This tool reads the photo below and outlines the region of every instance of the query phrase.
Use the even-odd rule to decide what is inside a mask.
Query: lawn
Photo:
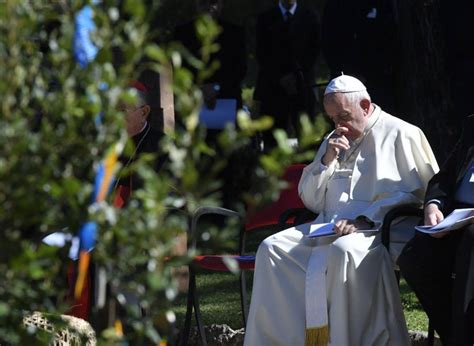
[[[200,300],[200,304],[204,325],[219,324],[227,324],[233,329],[239,329],[243,327],[243,321],[240,300],[239,289],[240,285],[238,276],[228,273],[221,273],[202,271],[197,277],[197,284]],[[428,320],[415,295],[402,278],[400,285],[400,293],[405,315],[409,330],[424,331],[428,331]],[[254,253],[261,241],[271,234],[275,232],[275,229],[269,228],[259,232],[249,234],[246,243],[247,249],[250,253]],[[186,295],[179,295],[174,304],[175,312],[177,316],[178,328],[183,324],[186,308]],[[247,272],[248,291],[250,296],[253,272]]]
[[[239,283],[238,277],[232,274],[222,273],[213,273],[203,272],[198,275],[197,280],[198,290],[200,297],[200,306],[202,311],[202,315],[205,325],[216,324],[226,324],[235,329],[239,329],[243,327],[243,323],[242,314],[240,306]],[[409,330],[427,331],[428,327],[427,318],[414,294],[409,288],[402,278],[400,285],[401,298]],[[186,297],[183,295],[178,297],[174,305],[178,323],[183,323],[186,307]],[[250,278],[251,274],[247,274]]]

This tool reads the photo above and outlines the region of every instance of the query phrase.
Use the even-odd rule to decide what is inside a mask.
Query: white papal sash
[[[305,282],[305,304],[306,318],[305,345],[318,346],[327,345],[329,340],[328,317],[326,283],[326,274],[329,245],[322,245],[313,248],[307,267]]]

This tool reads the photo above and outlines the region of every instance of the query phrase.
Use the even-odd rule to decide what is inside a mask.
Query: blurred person
[[[199,15],[209,15],[219,26],[221,30],[216,39],[215,43],[219,45],[219,50],[215,53],[211,55],[209,63],[216,61],[220,64],[217,70],[204,80],[202,85],[200,85],[205,103],[209,108],[213,109],[217,98],[234,99],[237,101],[237,108],[242,108],[241,85],[247,70],[247,57],[245,31],[242,27],[229,22],[222,18],[222,13],[224,5],[223,0],[196,0],[197,7]],[[197,35],[195,25],[195,18],[193,20],[176,27],[173,36],[175,40],[181,43],[195,56],[200,58],[201,54],[200,50],[202,45]],[[190,70],[196,75],[197,71],[189,65]]]
[[[320,25],[318,15],[310,9],[304,7],[295,0],[280,0],[277,5],[258,16],[256,26],[256,56],[258,64],[258,72],[255,90],[254,99],[260,102],[259,114],[272,116],[274,120],[274,127],[286,130],[290,137],[296,137],[299,124],[300,113],[306,113],[311,117],[315,115],[316,99],[313,89],[315,82],[315,71],[314,67],[320,50]],[[263,134],[265,146],[269,149],[276,144],[270,130]]]
[[[157,155],[154,169],[157,173],[161,169],[166,159],[159,148],[159,143],[164,134],[162,130],[151,126],[152,122],[151,116],[158,116],[158,114],[153,114],[151,104],[152,102],[148,99],[151,97],[145,84],[139,81],[134,81],[131,88],[137,92],[136,104],[133,105],[121,104],[119,109],[125,113],[125,125],[127,133],[134,143],[134,149],[130,157],[121,157],[122,169],[126,168],[131,164],[143,153],[152,153]],[[140,183],[136,175],[132,174],[127,176],[119,177],[116,182],[115,187],[116,192],[114,201],[114,205],[120,208],[126,205],[133,188],[137,187]]]

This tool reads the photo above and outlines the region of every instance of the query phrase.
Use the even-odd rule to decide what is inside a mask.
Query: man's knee
[[[453,239],[443,238],[435,238],[423,233],[416,233],[414,238],[411,239],[405,246],[397,261],[402,274],[409,282],[411,278],[417,279],[418,277],[431,276],[450,275],[451,269],[452,254],[450,252],[450,246]]]
[[[257,258],[260,257],[268,258],[269,255],[275,251],[275,247],[279,247],[278,246],[284,239],[283,232],[286,232],[284,231],[274,234],[269,236],[262,241],[259,245],[257,251]]]
[[[370,237],[370,241],[364,233],[353,233],[339,238],[332,243],[329,248],[328,262],[336,260],[338,262],[342,261],[346,261],[347,257],[354,255],[361,252],[365,253],[374,245],[376,241],[374,237]]]
[[[257,251],[257,256],[266,256],[274,246],[275,238],[272,236],[265,238],[259,245]]]
[[[329,251],[330,251],[331,256],[345,256],[345,255],[353,250],[355,246],[354,244],[355,242],[350,238],[354,237],[352,235],[348,235],[339,238],[331,244]]]
[[[417,271],[418,273],[419,263],[418,263],[422,256],[422,249],[427,250],[427,245],[423,239],[416,236],[409,241],[408,241],[398,258],[397,263],[403,276],[408,278],[412,275],[416,275]]]

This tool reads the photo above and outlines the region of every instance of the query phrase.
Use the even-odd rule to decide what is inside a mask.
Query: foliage
[[[220,29],[210,18],[201,18],[197,24],[205,45],[203,57],[191,57],[184,47],[157,45],[150,29],[151,12],[159,11],[159,2],[123,1],[120,6],[111,0],[93,3],[94,21],[98,27],[91,38],[99,50],[95,60],[83,69],[73,58],[74,15],[85,5],[81,0],[53,2],[7,0],[0,3],[0,93],[2,97],[0,124],[0,267],[0,340],[13,344],[24,344],[39,331],[22,329],[21,322],[24,312],[41,311],[55,315],[65,313],[70,306],[65,278],[68,265],[67,250],[41,245],[41,238],[49,233],[61,230],[74,236],[85,221],[95,220],[100,228],[93,256],[98,268],[105,268],[111,291],[110,301],[127,311],[116,316],[124,324],[125,338],[137,345],[147,340],[157,343],[169,334],[169,325],[175,322],[168,303],[177,295],[177,285],[170,274],[173,266],[187,263],[194,253],[180,258],[173,257],[176,236],[186,231],[189,215],[201,204],[219,205],[220,173],[230,155],[247,150],[255,133],[271,124],[269,120],[252,121],[246,113],[239,113],[239,126],[229,126],[218,138],[218,147],[211,147],[205,140],[206,131],[197,123],[202,94],[195,84],[204,78],[213,65],[206,60],[215,47],[213,39]],[[143,157],[131,168],[139,173],[144,187],[136,191],[128,208],[118,211],[108,201],[90,205],[95,169],[110,148],[116,143],[125,141],[123,115],[116,106],[120,100],[133,100],[136,96],[128,90],[129,83],[147,68],[158,72],[173,66],[177,109],[182,125],[163,139],[161,146],[168,156],[168,165],[157,175],[152,168],[153,158]],[[265,181],[245,197],[248,203],[258,204],[275,196],[275,187],[284,166],[298,160],[312,159],[312,154],[303,153],[320,140],[324,127],[319,121],[313,124],[304,117],[302,149],[295,150],[287,145],[284,132],[276,132],[280,147],[254,161],[256,166],[246,168],[253,181]],[[212,228],[203,245],[229,243],[228,232]],[[119,340],[123,337],[110,327],[99,335],[103,341]],[[195,81],[183,64],[184,58],[201,72]],[[139,307],[126,299],[131,296],[138,298]],[[120,64],[116,62],[117,51],[121,52]],[[37,341],[48,342],[42,335]]]

